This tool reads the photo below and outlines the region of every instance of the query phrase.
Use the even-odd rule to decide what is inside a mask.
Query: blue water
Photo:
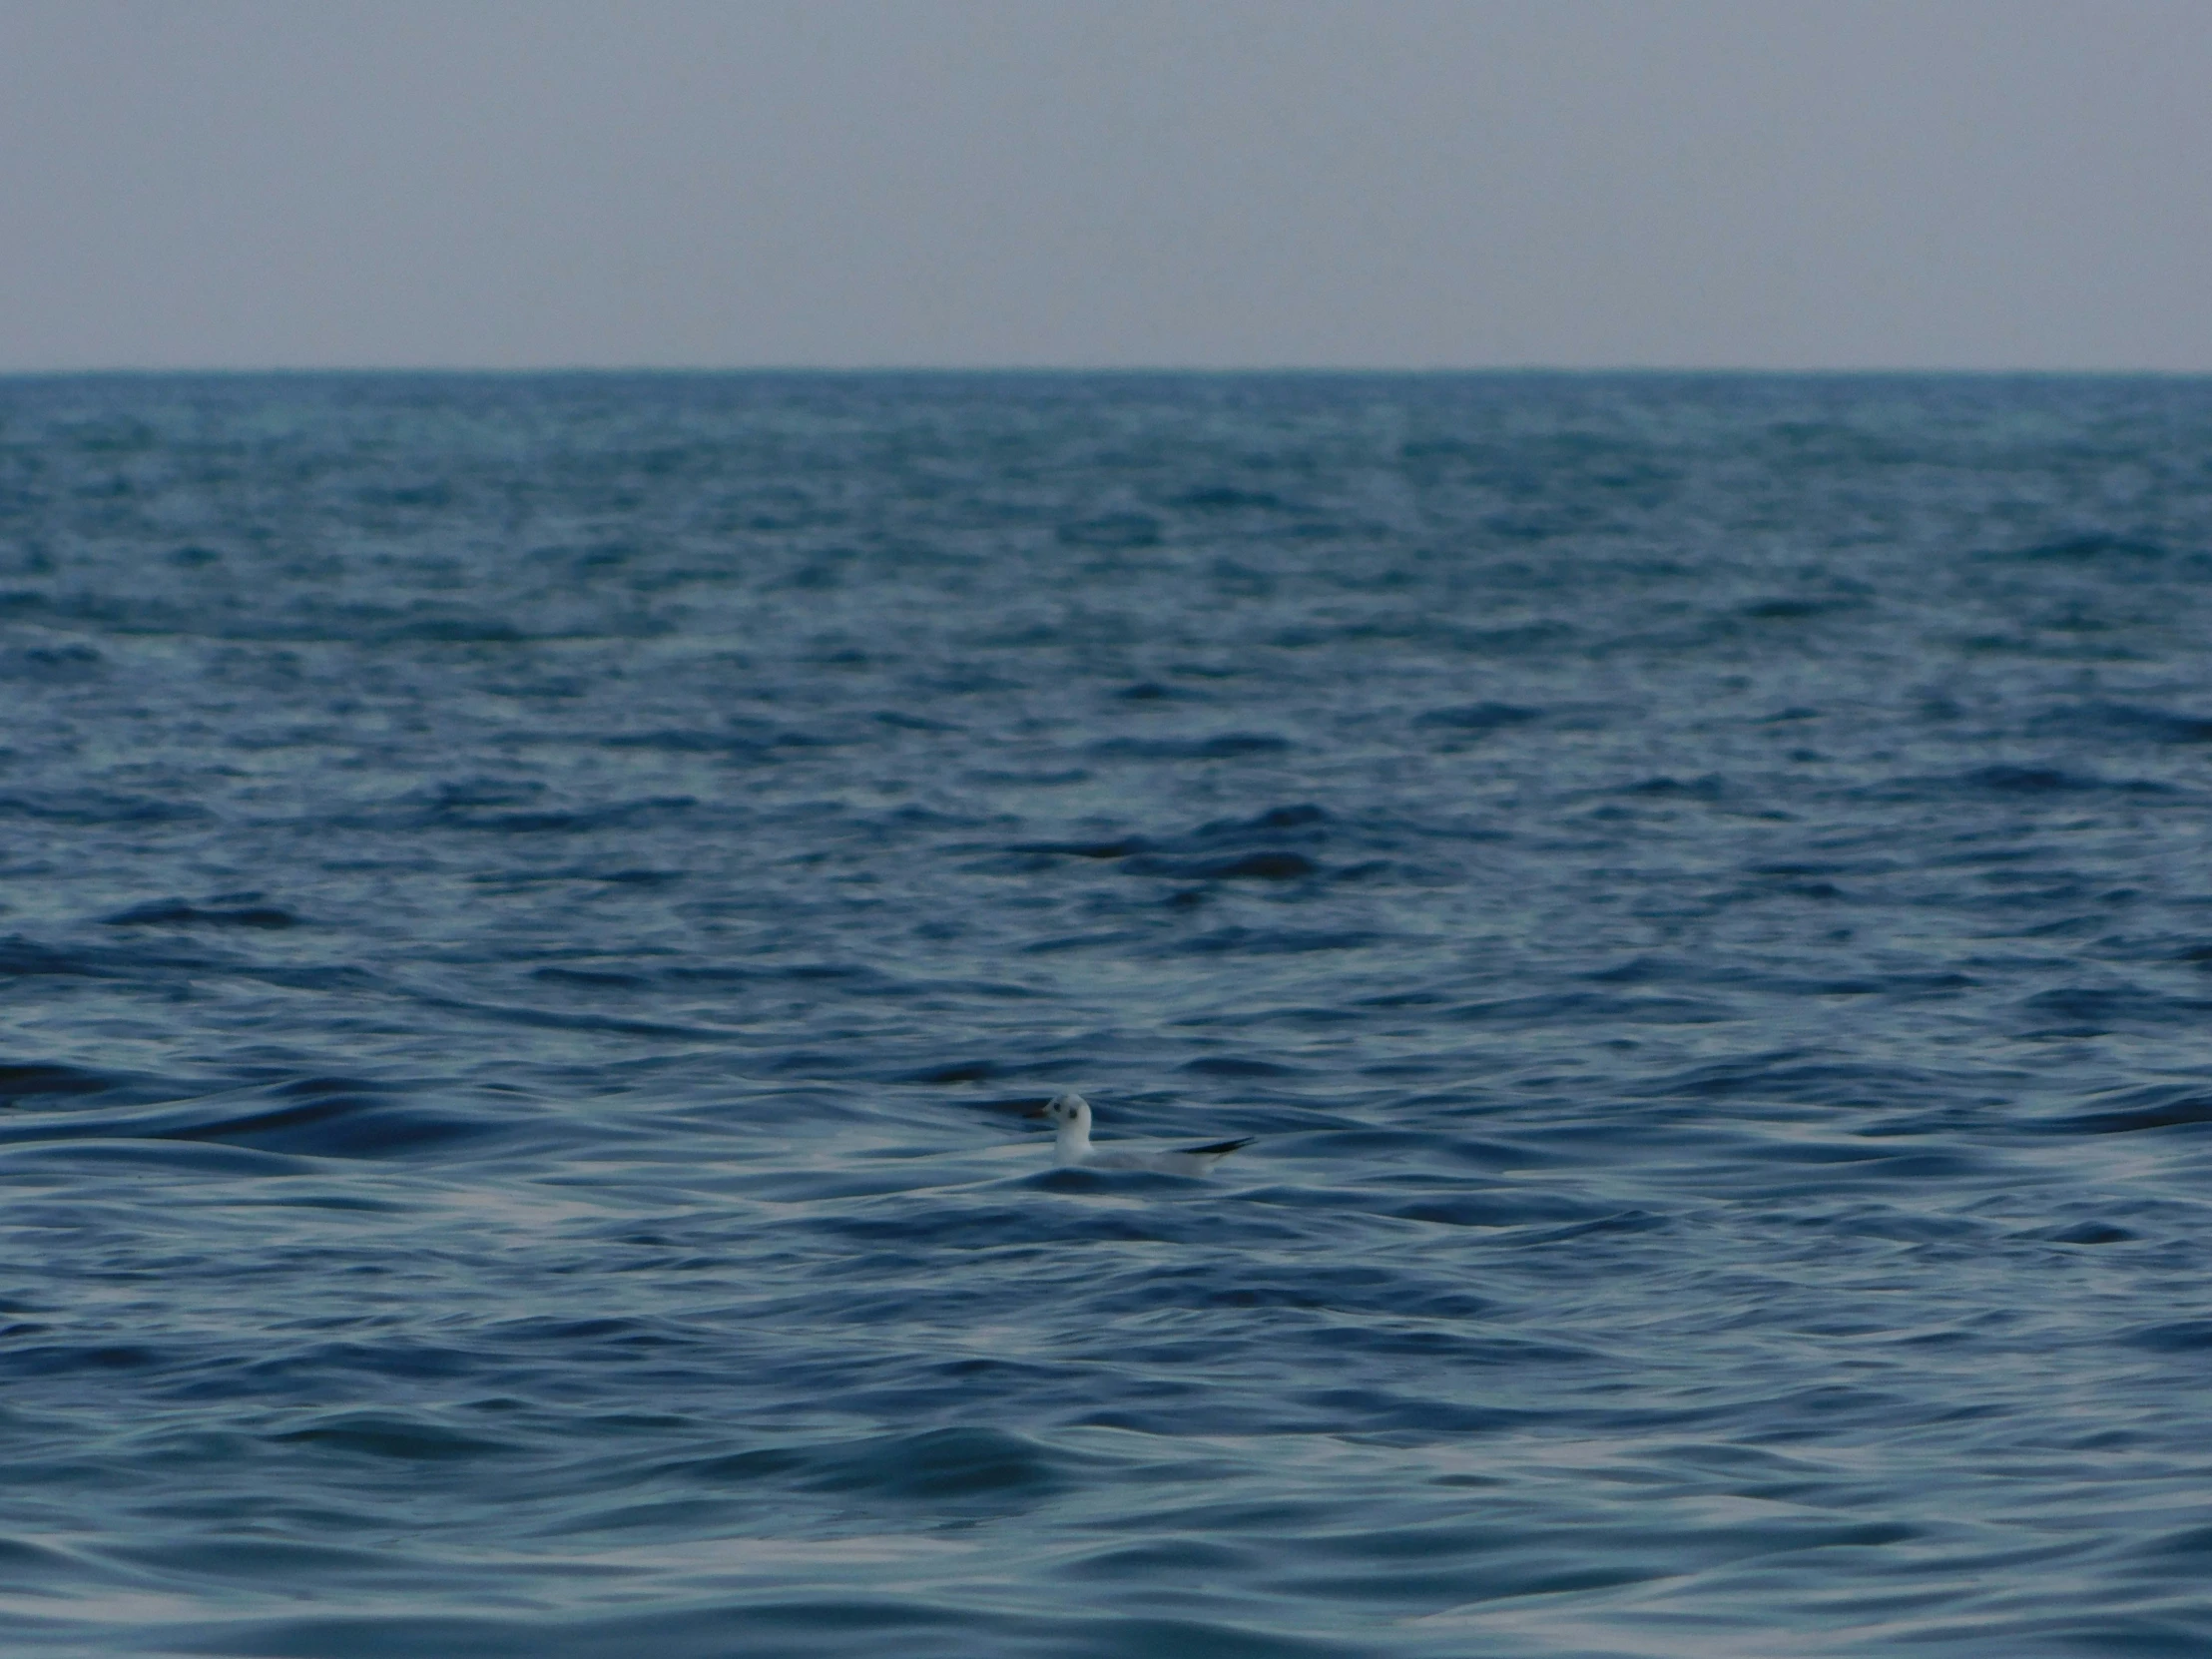
[[[1777,1659],[1784,1655],[2202,1656],[2212,1621],[2212,381],[1925,377],[315,376],[0,380],[0,1615],[7,1654],[302,1658]],[[1090,1095],[1104,1137],[1261,1140],[1207,1180],[1055,1170],[1020,1107],[1062,1087]]]

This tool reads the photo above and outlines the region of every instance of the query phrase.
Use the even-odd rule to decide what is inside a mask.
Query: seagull
[[[1095,1149],[1090,1140],[1092,1113],[1089,1103],[1079,1094],[1064,1092],[1024,1115],[1049,1120],[1058,1126],[1055,1153],[1056,1164],[1100,1169],[1137,1170],[1194,1176],[1209,1173],[1222,1159],[1254,1142],[1254,1136],[1180,1149]]]

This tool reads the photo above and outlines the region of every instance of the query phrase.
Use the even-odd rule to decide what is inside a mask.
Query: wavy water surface
[[[2194,1656],[2210,1650],[2212,1016],[2212,383],[2088,378],[829,376],[69,378],[0,382],[0,1558],[11,1654],[537,1659],[994,1655],[1106,1659],[1778,1659],[1778,1655]],[[1211,1180],[1054,1170],[1019,1110],[1073,1086],[1114,1136],[1261,1138]]]

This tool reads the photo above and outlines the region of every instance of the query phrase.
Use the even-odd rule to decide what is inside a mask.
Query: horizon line
[[[798,363],[671,364],[666,363],[486,365],[443,363],[401,364],[211,364],[158,366],[119,364],[36,367],[0,366],[0,380],[86,378],[357,375],[486,377],[819,375],[824,376],[1180,376],[1440,377],[1463,376],[1596,377],[1604,376],[1887,377],[2212,378],[2212,366],[2187,368],[2044,365],[1981,366],[1932,365],[1814,365],[1638,364],[1571,365],[1532,363],[1428,365],[1265,364],[1226,365],[1159,364],[1109,365],[1074,363],[1014,363],[826,364]]]

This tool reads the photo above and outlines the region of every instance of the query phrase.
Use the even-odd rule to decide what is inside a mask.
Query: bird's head
[[[1057,1126],[1076,1123],[1087,1127],[1090,1120],[1090,1107],[1082,1095],[1070,1092],[1057,1095],[1027,1114],[1033,1118],[1041,1118]]]

